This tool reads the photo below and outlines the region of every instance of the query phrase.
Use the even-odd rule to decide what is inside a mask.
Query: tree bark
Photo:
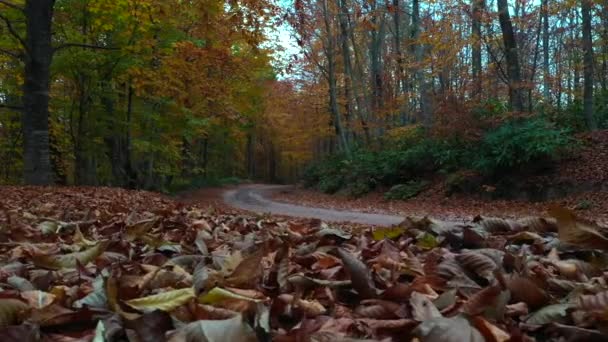
[[[338,102],[336,70],[336,55],[335,57],[336,44],[329,15],[328,0],[321,0],[325,28],[327,36],[325,40],[324,50],[327,58],[327,75],[329,86],[329,105],[332,116],[332,122],[334,126],[337,138],[339,139],[341,149],[348,154],[350,153],[349,145],[346,136],[342,122],[341,114]]]
[[[354,137],[355,133],[352,124],[353,119],[355,116],[355,107],[353,99],[354,94],[354,90],[352,85],[353,75],[351,59],[351,55],[348,44],[348,10],[346,0],[337,0],[338,4],[340,7],[339,19],[340,31],[340,40],[342,52],[344,73],[344,92],[346,100],[346,110],[347,126]]]
[[[542,18],[543,26],[542,31],[543,53],[543,96],[546,104],[550,106],[552,102],[550,90],[551,90],[550,71],[550,66],[549,53],[550,49],[549,30],[548,0],[543,0],[542,5]]]
[[[510,105],[513,111],[522,112],[526,109],[524,102],[524,98],[519,60],[517,43],[515,37],[514,31],[508,9],[508,0],[497,0],[497,4],[500,26],[501,26],[507,70]]]
[[[474,88],[473,89],[473,97],[478,98],[482,92],[482,79],[481,75],[482,71],[482,60],[481,19],[485,5],[485,0],[473,0],[472,19],[472,34],[473,38],[472,55],[472,72]]]
[[[49,130],[49,107],[50,79],[50,68],[53,52],[51,44],[51,32],[54,4],[55,0],[27,0],[25,6],[26,27],[25,79],[23,90],[23,107],[22,127],[24,146],[23,154],[24,160],[24,180],[26,184],[37,185],[48,185],[53,183],[52,171],[50,159]]]
[[[583,102],[583,111],[587,123],[588,129],[593,131],[597,129],[597,124],[594,117],[593,100],[593,88],[594,84],[593,73],[594,68],[593,53],[592,31],[591,20],[591,9],[592,5],[591,0],[581,0],[582,28],[583,44],[584,56],[583,60],[584,64],[584,79]]]

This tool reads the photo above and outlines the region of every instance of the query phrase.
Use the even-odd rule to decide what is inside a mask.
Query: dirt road
[[[337,222],[349,222],[381,226],[388,226],[402,222],[404,217],[388,215],[326,209],[275,202],[269,199],[272,192],[287,190],[291,186],[268,185],[256,184],[254,185],[245,185],[223,192],[223,198],[225,203],[233,207],[262,214],[267,213],[296,217],[309,218],[316,218],[324,221]]]

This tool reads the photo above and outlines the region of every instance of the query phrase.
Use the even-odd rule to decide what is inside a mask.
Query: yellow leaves
[[[379,241],[385,239],[394,239],[402,235],[406,230],[405,228],[396,226],[398,227],[381,228],[377,228],[372,232],[372,236],[374,240]]]
[[[186,303],[195,297],[194,288],[185,288],[181,289],[164,292],[158,294],[126,301],[125,304],[126,304],[133,308],[146,312],[157,310],[170,311]]]
[[[228,290],[216,287],[207,293],[202,295],[198,298],[198,302],[204,304],[217,304],[229,299],[235,300],[239,300],[255,302],[261,302],[261,299],[244,296]]]
[[[549,214],[557,219],[558,229],[558,233],[560,241],[580,247],[584,248],[608,250],[608,238],[603,235],[599,230],[603,229],[593,222],[587,222],[579,219],[573,211],[562,207],[553,207],[549,209]]]
[[[110,241],[103,241],[90,248],[83,251],[61,255],[41,255],[32,257],[33,261],[36,266],[41,267],[58,270],[64,268],[76,268],[78,264],[85,265],[89,262],[92,261],[104,252]]]

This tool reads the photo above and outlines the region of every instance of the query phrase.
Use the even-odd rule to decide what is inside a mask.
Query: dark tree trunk
[[[591,9],[592,5],[591,0],[581,0],[582,24],[583,45],[584,55],[584,79],[583,102],[583,111],[589,130],[597,130],[597,124],[594,117],[593,108],[593,88],[594,84],[593,75],[594,66],[593,55],[592,29],[591,20]]]
[[[499,20],[502,32],[504,46],[504,50],[507,67],[507,71],[509,92],[510,104],[513,110],[519,112],[523,112],[526,107],[524,103],[524,95],[523,91],[517,44],[511,20],[508,9],[508,0],[497,0],[497,6],[499,14]]]
[[[53,14],[54,0],[27,0],[25,7],[25,11],[27,31],[25,41],[26,45],[25,62],[25,80],[23,90],[23,108],[22,126],[24,145],[24,180],[26,184],[41,185],[48,185],[53,183],[52,171],[50,159],[49,134],[49,114],[50,68],[53,52],[51,44],[51,30]]]

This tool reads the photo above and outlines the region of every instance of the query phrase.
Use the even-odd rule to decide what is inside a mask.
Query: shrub
[[[503,124],[496,129],[487,133],[484,137],[478,156],[473,162],[474,167],[485,175],[491,176],[520,171],[526,166],[532,163],[541,164],[557,157],[572,141],[567,130],[559,129],[544,119],[540,118],[531,119],[519,119],[510,121]]]
[[[417,196],[421,192],[426,189],[430,182],[423,180],[413,180],[403,184],[399,184],[392,187],[384,196],[387,199],[391,199],[404,200],[412,198]]]

